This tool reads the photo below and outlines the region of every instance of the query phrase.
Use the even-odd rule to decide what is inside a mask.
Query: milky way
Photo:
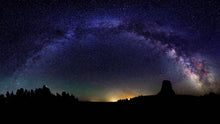
[[[216,20],[218,20],[219,16],[210,18],[210,15],[219,12],[215,9],[216,1],[210,2],[206,9],[210,10],[205,14],[200,15],[204,8],[202,4],[182,5],[182,3],[166,3],[158,2],[158,5],[153,2],[145,2],[141,3],[130,1],[135,3],[123,2],[116,2],[108,1],[108,4],[89,1],[97,7],[90,9],[89,4],[72,2],[68,3],[51,2],[51,4],[39,2],[41,4],[31,3],[33,9],[29,8],[27,2],[16,1],[24,8],[15,7],[15,10],[9,11],[10,7],[13,7],[15,3],[9,2],[2,5],[4,15],[1,22],[3,25],[1,32],[5,32],[1,36],[1,73],[0,77],[1,93],[23,87],[29,89],[40,87],[45,84],[54,92],[60,92],[64,90],[74,94],[84,100],[102,100],[106,101],[135,96],[143,94],[148,95],[157,93],[163,79],[167,79],[173,81],[173,86],[177,93],[199,95],[210,92],[219,92],[219,42],[219,38]],[[14,23],[11,19],[14,14],[18,16]],[[194,12],[194,6],[198,6],[202,9]],[[25,14],[20,17],[19,12]],[[8,27],[8,23],[13,26]],[[14,35],[10,38],[8,35]],[[184,14],[191,13],[191,15]]]

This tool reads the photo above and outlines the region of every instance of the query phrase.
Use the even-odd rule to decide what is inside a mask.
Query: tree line
[[[56,95],[52,94],[49,88],[48,89],[45,85],[41,88],[38,88],[34,90],[29,90],[21,88],[17,90],[15,94],[14,95],[13,90],[10,94],[10,92],[6,92],[6,95],[1,94],[0,97],[0,104],[73,104],[78,102],[78,97],[77,99],[74,95],[70,95],[69,93],[64,92],[60,93],[62,94],[56,93]]]

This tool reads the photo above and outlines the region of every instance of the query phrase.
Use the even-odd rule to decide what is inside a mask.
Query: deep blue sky
[[[219,93],[220,49],[220,20],[220,4],[218,0],[199,0],[195,1],[187,0],[180,1],[154,0],[87,0],[41,0],[37,1],[27,0],[2,0],[0,6],[0,92],[4,93],[9,90],[15,90],[21,87],[29,89],[38,88],[45,84],[54,92],[66,91],[72,93],[82,100],[107,101],[140,95],[148,95],[157,93],[160,88],[163,79],[171,80],[175,91],[180,94],[185,94],[200,95],[209,92],[215,92]]]

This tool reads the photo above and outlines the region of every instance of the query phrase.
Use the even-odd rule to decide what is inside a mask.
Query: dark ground
[[[14,118],[14,116],[22,120],[26,120],[28,118],[33,118],[33,120],[40,120],[45,119],[51,121],[61,120],[63,124],[64,123],[68,122],[74,122],[109,123],[133,123],[137,124],[142,123],[173,123],[177,124],[182,123],[187,124],[191,123],[198,124],[196,123],[218,124],[220,119],[220,95],[212,93],[202,96],[198,96],[176,95],[171,86],[169,82],[165,81],[162,86],[161,90],[157,95],[151,96],[141,96],[133,98],[129,100],[125,99],[117,102],[84,102],[80,101],[74,96],[64,92],[61,94],[57,94],[55,95],[50,92],[49,88],[45,87],[34,90],[28,91],[23,89],[19,89],[16,94],[7,92],[6,96],[1,95],[0,100],[1,105],[0,106],[1,114],[3,114],[4,116]],[[9,119],[8,122],[14,119]]]

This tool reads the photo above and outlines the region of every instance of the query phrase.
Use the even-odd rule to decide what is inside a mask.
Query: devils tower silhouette
[[[159,93],[158,92],[158,96],[175,96],[175,93],[172,88],[171,82],[168,80],[164,80],[162,83],[162,87]]]

